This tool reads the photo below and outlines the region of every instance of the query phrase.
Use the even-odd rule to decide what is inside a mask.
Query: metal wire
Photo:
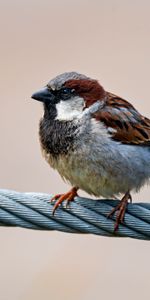
[[[150,204],[146,203],[139,203],[129,204],[125,216],[124,224],[120,224],[118,231],[114,233],[114,227],[115,215],[112,219],[108,219],[107,216],[111,209],[118,204],[118,200],[95,200],[77,197],[74,201],[70,203],[69,207],[65,208],[65,204],[62,204],[56,211],[54,216],[52,215],[53,203],[48,203],[52,195],[37,193],[21,193],[9,190],[4,190],[0,189],[0,226],[16,226],[30,229],[43,230],[55,230],[72,233],[85,233],[113,237],[127,237],[145,240],[150,240]]]

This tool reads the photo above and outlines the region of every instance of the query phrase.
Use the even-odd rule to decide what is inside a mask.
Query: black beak
[[[54,94],[46,87],[45,87],[39,91],[36,92],[30,97],[38,101],[40,101],[44,103],[53,102],[54,100]]]

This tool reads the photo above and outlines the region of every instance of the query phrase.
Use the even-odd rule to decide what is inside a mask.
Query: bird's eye
[[[66,94],[70,93],[70,89],[66,88],[65,88],[60,91],[65,94]]]
[[[74,93],[75,90],[73,89],[68,88],[64,88],[60,91],[64,94],[70,94]]]
[[[66,100],[70,99],[71,97],[75,95],[75,90],[70,88],[65,87],[67,88],[62,88],[59,92],[59,97],[61,97],[61,99]]]

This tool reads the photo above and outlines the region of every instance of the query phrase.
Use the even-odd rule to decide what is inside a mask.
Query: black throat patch
[[[74,148],[74,139],[76,138],[78,126],[73,123],[75,122],[71,121],[68,121],[50,120],[44,117],[40,122],[40,125],[39,132],[41,144],[45,151],[50,154],[56,158],[61,154],[67,154],[69,150],[73,150]]]

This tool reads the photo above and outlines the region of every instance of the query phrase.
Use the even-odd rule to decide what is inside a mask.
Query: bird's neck
[[[40,122],[40,127],[39,131],[40,139],[42,146],[46,152],[56,157],[61,154],[67,154],[69,150],[73,150],[74,146],[74,139],[75,139],[78,126],[72,121],[67,121],[51,120],[48,118],[44,117]]]

